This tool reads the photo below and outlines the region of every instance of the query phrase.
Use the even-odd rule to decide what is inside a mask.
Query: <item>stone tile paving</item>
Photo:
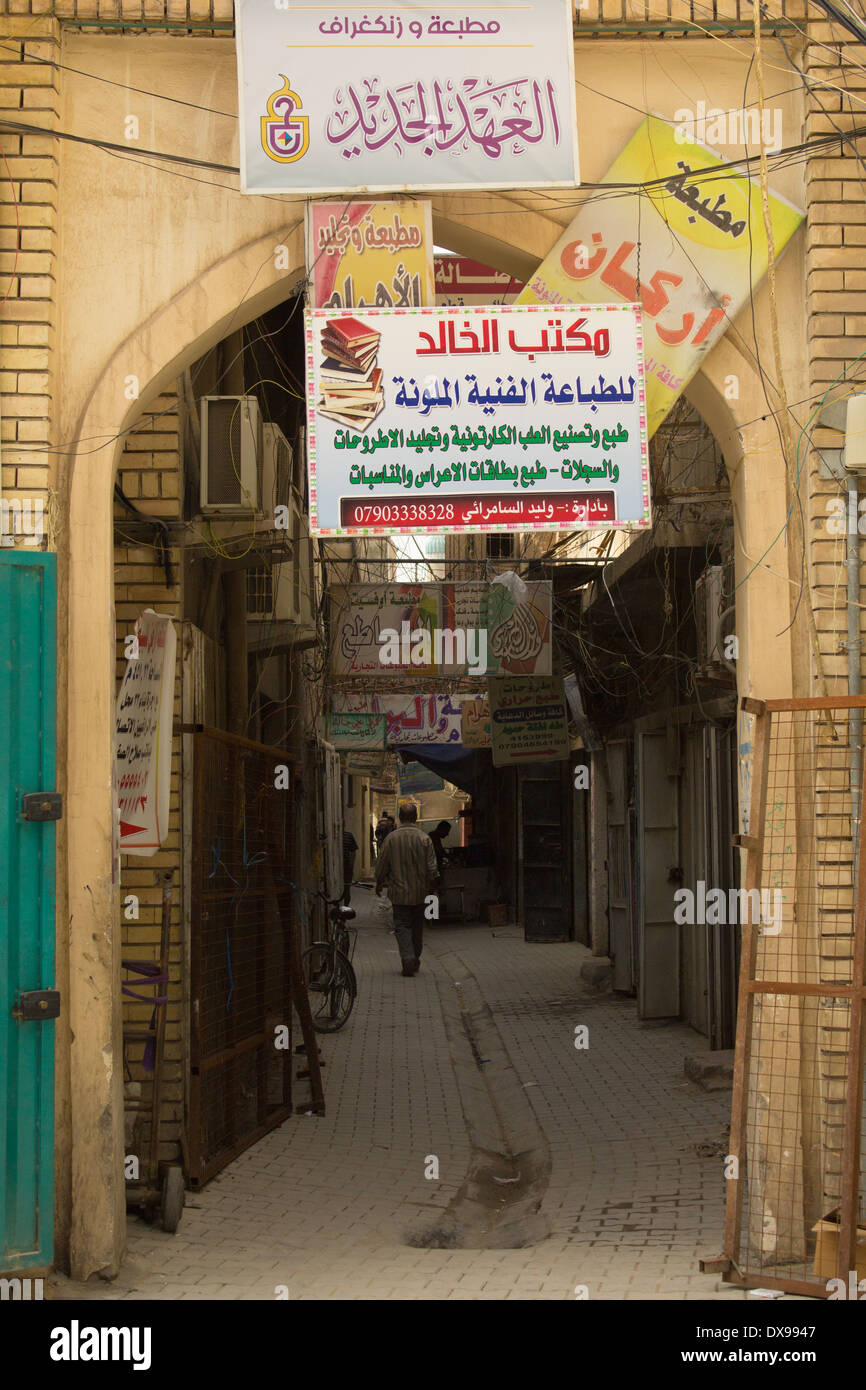
[[[295,1116],[242,1155],[189,1203],[176,1236],[130,1218],[128,1255],[117,1281],[79,1285],[56,1275],[48,1293],[57,1299],[273,1299],[287,1291],[290,1299],[573,1299],[582,1285],[590,1299],[736,1299],[744,1296],[696,1268],[699,1256],[719,1253],[723,1218],[722,1160],[730,1093],[704,1093],[682,1076],[683,1057],[700,1043],[682,1024],[641,1025],[633,1001],[586,996],[578,969],[588,953],[579,944],[526,944],[517,928],[439,927],[428,930],[422,972],[404,980],[393,936],[384,928],[370,894],[357,889],[359,999],[344,1031],[323,1039],[327,1116]],[[434,1228],[461,1190],[474,1158],[464,1111],[474,1095],[458,1078],[474,1068],[468,1041],[446,1029],[441,993],[454,988],[442,960],[476,981],[545,1141],[551,1167],[539,1214],[550,1235],[520,1249],[426,1249],[406,1243],[419,1231]],[[574,1048],[576,1025],[588,1026],[588,1049]],[[424,1177],[432,1155],[439,1159],[439,1181]]]

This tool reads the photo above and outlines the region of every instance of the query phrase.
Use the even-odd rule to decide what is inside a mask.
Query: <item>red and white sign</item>
[[[567,304],[364,310],[351,314],[325,309],[308,310],[306,328],[308,439],[311,532],[327,536],[427,532],[562,530],[650,524],[650,507],[641,315],[638,305],[579,306]]]
[[[168,829],[176,638],[172,619],[145,609],[136,623],[133,654],[129,658],[116,706],[115,783],[120,815],[120,852],[146,856],[153,855],[165,840]]]

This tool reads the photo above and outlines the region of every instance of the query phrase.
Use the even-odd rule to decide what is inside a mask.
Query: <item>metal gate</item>
[[[192,833],[189,1178],[193,1188],[206,1183],[235,1156],[292,1113],[291,1095],[294,922],[285,918],[292,911],[294,778],[288,753],[213,729],[193,731],[184,726],[184,732],[193,732],[194,802]]]
[[[866,864],[863,818],[859,816],[856,771],[866,696],[744,702],[742,707],[753,719],[749,832],[735,838],[745,857],[741,966],[724,1248],[721,1259],[702,1262],[706,1271],[721,1271],[727,1281],[748,1287],[762,1286],[815,1296],[848,1297],[866,1272],[866,1198],[862,1170],[864,965],[866,961]]]
[[[29,806],[22,799],[29,794],[53,792],[56,772],[56,557],[52,554],[19,552],[0,554],[0,809],[0,1269],[37,1269],[51,1264],[53,1257],[54,1139],[54,1025],[58,1002],[54,990],[55,808],[45,796]]]

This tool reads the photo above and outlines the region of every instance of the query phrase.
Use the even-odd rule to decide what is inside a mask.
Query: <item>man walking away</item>
[[[342,836],[343,862],[343,878],[344,882],[343,903],[348,906],[351,900],[351,889],[354,872],[355,857],[358,850],[358,844],[352,832],[344,828]]]
[[[384,885],[388,883],[388,894],[394,909],[395,933],[402,962],[402,975],[411,977],[418,972],[422,952],[425,899],[432,888],[438,885],[436,857],[430,837],[416,825],[417,809],[414,804],[399,807],[400,826],[385,838],[376,862],[375,871],[376,893],[381,894]]]

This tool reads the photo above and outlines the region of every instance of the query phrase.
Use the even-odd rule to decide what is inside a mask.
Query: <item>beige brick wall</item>
[[[46,498],[55,478],[51,448],[59,445],[52,428],[54,381],[51,362],[56,323],[58,140],[0,129],[0,230],[0,364],[0,443],[2,447],[2,486],[4,497]],[[59,58],[60,26],[56,19],[41,12],[49,7],[38,0],[31,7],[9,0],[10,13],[0,16],[0,118],[52,129],[58,124],[59,72],[51,60]]]
[[[151,857],[121,856],[121,901],[133,893],[139,900],[139,919],[123,921],[123,954],[134,959],[157,959],[160,945],[162,890],[157,874],[172,867],[171,959],[162,1101],[161,1158],[178,1159],[183,1115],[183,931],[181,853],[181,739],[173,743],[168,837],[163,848]],[[144,419],[126,441],[116,477],[127,497],[143,512],[170,521],[181,519],[180,487],[181,447],[176,395],[166,394],[153,403]],[[154,548],[141,540],[138,527],[126,542],[121,535],[131,518],[126,509],[116,502],[115,595],[118,688],[125,669],[124,639],[133,632],[136,618],[145,607],[175,618],[178,634],[182,611],[182,576],[180,547],[170,548],[175,584],[167,590],[164,571]],[[147,1026],[152,1012],[150,1005],[124,999],[124,1023],[130,1026]],[[125,1080],[144,1081],[148,1077],[140,1066],[143,1043],[128,1044]],[[179,640],[175,685],[175,721],[181,721],[181,645]],[[142,1153],[140,1141],[128,1147],[128,1152]],[[149,1117],[143,1127],[145,1138],[149,1128]]]

